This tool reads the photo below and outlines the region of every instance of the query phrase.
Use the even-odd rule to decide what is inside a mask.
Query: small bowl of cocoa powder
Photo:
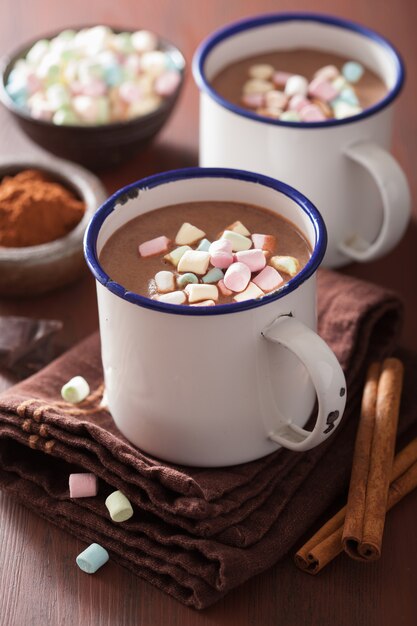
[[[82,248],[84,231],[94,211],[100,206],[107,196],[106,192],[98,178],[80,166],[60,159],[50,160],[44,157],[28,159],[7,157],[0,160],[0,296],[19,296],[40,294],[74,281],[79,277],[84,267]]]

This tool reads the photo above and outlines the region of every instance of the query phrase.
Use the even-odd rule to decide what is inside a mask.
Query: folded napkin
[[[101,404],[103,387],[98,334],[93,335],[40,372],[0,396],[0,487],[10,492],[36,513],[88,542],[96,541],[108,549],[113,559],[188,605],[204,609],[231,589],[279,560],[345,488],[348,482],[363,379],[369,362],[391,353],[397,342],[402,323],[402,305],[394,293],[360,281],[323,270],[318,277],[319,332],[334,350],[345,372],[348,383],[348,401],[345,415],[336,433],[320,446],[304,454],[282,449],[260,460],[228,468],[186,468],[161,461],[136,449],[119,433],[106,409]],[[98,497],[70,500],[68,490],[68,475],[75,471],[92,471],[100,478]],[[121,489],[132,502],[135,514],[129,521],[117,525],[110,520],[103,501],[115,489]],[[404,433],[417,418],[413,405],[412,378],[417,369],[417,358],[405,355],[406,362],[406,386],[399,430]],[[92,392],[85,402],[75,406],[63,402],[59,395],[62,384],[79,373],[89,381]]]

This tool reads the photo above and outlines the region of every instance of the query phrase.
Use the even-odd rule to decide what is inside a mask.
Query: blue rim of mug
[[[237,21],[216,31],[202,42],[194,54],[192,68],[194,79],[199,89],[205,92],[220,105],[233,113],[255,121],[279,126],[310,129],[339,126],[359,121],[375,114],[388,106],[401,92],[405,79],[405,65],[399,52],[388,40],[378,33],[366,27],[351,21],[326,14],[301,12],[299,13],[275,13],[262,15]],[[330,119],[319,122],[298,122],[278,120],[262,116],[234,104],[225,99],[217,92],[213,88],[205,75],[204,65],[209,54],[219,43],[241,32],[268,25],[289,21],[312,21],[356,32],[374,41],[389,51],[395,61],[397,73],[395,84],[381,100],[357,114],[343,119]]]
[[[91,219],[87,227],[84,238],[84,254],[88,267],[96,279],[112,293],[129,302],[152,310],[183,315],[217,315],[244,311],[268,304],[283,297],[296,289],[315,273],[323,258],[327,245],[327,232],[323,218],[313,203],[297,190],[282,182],[260,174],[236,169],[195,167],[169,171],[154,175],[135,182],[120,189],[101,205]],[[231,303],[212,306],[194,306],[170,304],[157,301],[125,289],[122,285],[112,280],[103,269],[97,256],[97,241],[102,225],[115,208],[138,196],[140,191],[146,191],[161,185],[179,181],[199,178],[221,178],[240,180],[269,187],[293,200],[308,216],[314,228],[315,244],[310,259],[301,271],[280,289],[257,300],[253,299],[238,303]]]

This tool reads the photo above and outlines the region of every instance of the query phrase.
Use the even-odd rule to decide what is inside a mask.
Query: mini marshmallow
[[[207,272],[207,274],[202,277],[202,282],[208,284],[212,283],[216,283],[223,278],[224,274],[221,270],[220,268],[214,267]]]
[[[241,292],[245,290],[250,280],[251,276],[251,272],[247,265],[240,262],[235,262],[231,265],[230,265],[226,272],[223,280],[226,287],[234,292]]]
[[[257,109],[256,113],[259,115],[273,119],[279,119],[279,118],[283,111],[282,109],[270,107],[267,107],[263,108]]]
[[[95,573],[99,569],[109,560],[109,554],[103,547],[96,543],[93,543],[81,553],[76,557],[76,563],[80,569],[86,573],[91,574]]]
[[[312,97],[318,98],[326,102],[328,102],[332,100],[338,96],[338,91],[331,82],[321,79],[323,78],[318,77],[313,80],[310,84],[308,90],[309,95]]]
[[[217,286],[219,290],[223,296],[230,296],[233,292],[226,287],[224,283],[224,281],[223,279],[218,282]]]
[[[344,87],[346,88],[343,88],[338,96],[339,99],[349,104],[354,106],[358,106],[360,105],[359,100],[353,88],[349,87]]]
[[[332,81],[332,84],[337,91],[339,92],[348,85],[348,83],[344,77],[345,76],[339,75],[337,78]]]
[[[251,237],[253,244],[254,248],[260,249],[268,252],[272,254],[274,253],[276,246],[276,237],[272,235],[257,234],[253,234]]]
[[[363,66],[357,62],[351,61],[344,64],[342,68],[342,73],[345,79],[351,83],[355,83],[359,81],[362,76],[363,76],[364,70]]]
[[[234,259],[233,254],[222,250],[217,251],[210,255],[210,263],[216,268],[222,269],[226,269],[232,264]]]
[[[275,86],[280,87],[285,87],[286,84],[289,78],[291,78],[292,74],[286,72],[278,71],[273,74],[272,80]]]
[[[157,38],[155,34],[149,31],[145,30],[141,30],[134,32],[131,36],[131,42],[135,50],[140,53],[152,51],[156,49],[158,44]]]
[[[210,256],[209,252],[193,250],[185,251],[178,264],[178,272],[190,272],[194,273],[198,275],[204,275],[207,271],[210,261]]]
[[[154,86],[156,94],[162,97],[168,97],[172,95],[177,89],[181,80],[180,72],[171,70],[163,73],[156,80]]]
[[[242,292],[234,295],[233,299],[237,302],[245,301],[251,299],[256,299],[264,295],[263,291],[255,284],[252,282],[250,282],[246,289]]]
[[[253,279],[253,283],[259,287],[264,292],[269,292],[274,290],[278,288],[284,282],[282,277],[279,273],[275,268],[268,265],[255,277]]]
[[[196,249],[198,251],[209,251],[209,250],[211,243],[208,239],[204,238],[205,239],[202,239]]]
[[[214,253],[222,251],[223,252],[232,253],[232,242],[229,240],[224,238],[220,238],[211,243],[208,250],[210,254],[214,254]]]
[[[288,109],[291,111],[295,111],[299,112],[303,107],[310,104],[310,101],[304,96],[299,94],[295,94],[297,95],[292,96],[288,103]]]
[[[63,386],[61,390],[61,395],[64,400],[71,403],[75,404],[80,402],[84,400],[90,393],[90,388],[88,382],[81,376],[76,376],[71,379],[65,384]]]
[[[248,71],[250,78],[265,80],[269,80],[273,76],[274,70],[274,66],[267,64],[255,64],[250,67]]]
[[[186,245],[176,248],[166,255],[165,254],[164,259],[169,261],[171,263],[176,267],[177,267],[180,260],[187,250],[191,250],[192,249],[189,245]]]
[[[154,277],[157,289],[159,293],[166,293],[174,291],[175,287],[175,279],[174,274],[170,271],[163,270],[156,273],[155,277]]]
[[[153,239],[140,244],[138,248],[140,256],[145,257],[153,256],[167,251],[170,241],[166,236],[160,236]]]
[[[239,221],[235,221],[235,222],[226,227],[225,230],[229,230],[237,233],[244,236],[249,237],[250,235],[250,231]]]
[[[314,74],[314,78],[319,78],[323,80],[326,80],[331,81],[338,77],[340,73],[337,67],[333,65],[328,65],[321,68]]]
[[[290,256],[275,256],[270,259],[270,265],[274,267],[279,272],[283,272],[293,277],[299,272],[300,268],[300,264],[297,258]]]
[[[265,94],[265,104],[267,108],[272,108],[279,109],[283,110],[286,106],[288,101],[288,97],[281,91],[276,90],[272,90]],[[240,234],[245,234],[244,232]]]
[[[300,114],[301,119],[306,122],[316,122],[326,120],[326,117],[319,107],[312,104],[306,106],[301,109]]]
[[[247,94],[244,94],[241,99],[241,103],[245,106],[252,109],[256,109],[263,106],[265,102],[265,98],[264,94],[256,93],[251,93]]]
[[[70,498],[93,497],[97,495],[98,487],[97,482],[97,478],[94,474],[90,473],[74,473],[69,475],[69,486]]]
[[[185,221],[180,228],[175,238],[175,243],[179,245],[188,244],[186,245],[194,244],[205,236],[205,232],[189,223]]]
[[[291,111],[285,111],[281,114],[279,119],[283,121],[290,122],[297,122],[301,121],[301,119],[298,113],[298,112],[289,110]]]
[[[266,259],[262,249],[249,249],[251,250],[237,251],[236,256],[237,262],[241,262],[248,266],[252,273],[261,270],[265,267],[266,263]]]
[[[133,509],[128,499],[121,491],[117,490],[112,493],[106,498],[105,503],[110,515],[111,519],[116,522],[123,522],[129,520],[133,515]]]
[[[190,304],[190,306],[216,306],[216,303],[212,300],[203,300],[205,301],[194,303],[195,304]]]
[[[303,76],[299,75],[292,75],[287,81],[285,85],[285,94],[289,97],[297,94],[305,96],[308,91],[308,83],[307,79]]]
[[[332,102],[332,106],[335,119],[342,119],[353,116],[358,114],[362,111],[361,107],[354,106],[347,103],[338,99]]]
[[[198,283],[198,279],[196,275],[192,273],[187,273],[177,276],[177,286],[183,289],[186,285]]]
[[[225,230],[222,236],[222,239],[228,239],[232,244],[232,251],[236,252],[243,250],[248,250],[252,245],[252,240],[236,232],[229,230]]]
[[[273,89],[273,84],[269,81],[258,79],[249,79],[243,86],[243,95],[252,94],[264,94],[269,91]]]
[[[218,301],[218,290],[216,285],[206,284],[190,284],[185,287],[185,292],[187,293],[190,304],[206,300],[211,300]]]
[[[175,291],[165,294],[158,295],[156,298],[159,302],[178,305],[184,304],[186,301],[186,296],[184,291]]]

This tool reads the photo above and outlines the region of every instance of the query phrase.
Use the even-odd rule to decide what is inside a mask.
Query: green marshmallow
[[[116,522],[123,522],[129,520],[133,515],[133,509],[128,499],[121,491],[117,490],[108,496],[105,502],[105,504],[109,512],[111,519]]]

